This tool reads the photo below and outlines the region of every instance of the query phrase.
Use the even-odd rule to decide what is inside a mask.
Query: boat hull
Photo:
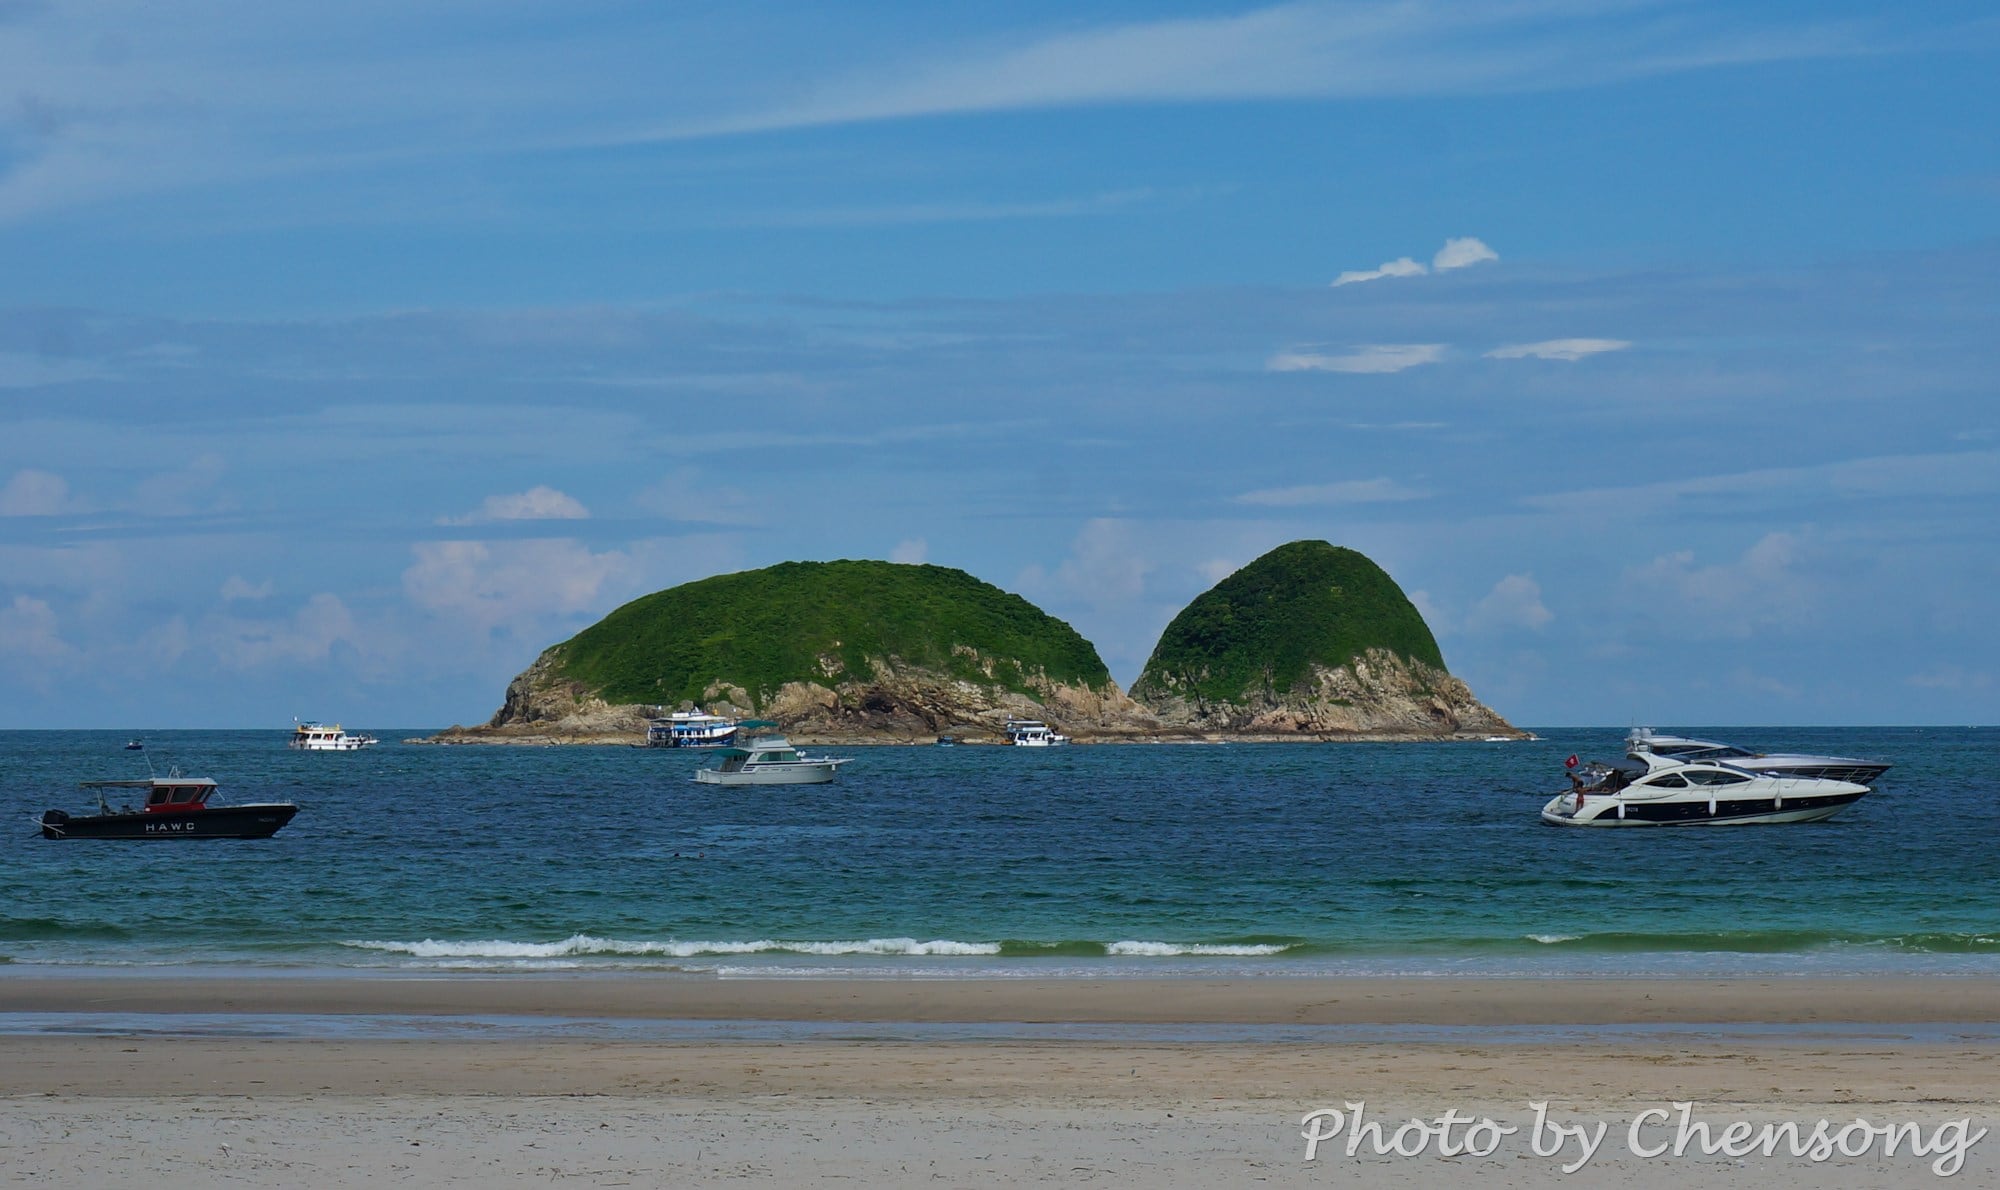
[[[693,777],[699,783],[734,786],[819,784],[831,782],[835,778],[837,763],[812,763],[757,767],[734,771],[726,771],[715,769],[698,769]]]
[[[270,837],[288,823],[299,810],[295,804],[283,803],[215,807],[184,811],[119,813],[71,816],[61,811],[50,810],[41,817],[41,834],[44,839],[250,839]]]
[[[1544,806],[1541,819],[1549,825],[1604,828],[1627,827],[1756,825],[1818,821],[1833,816],[1869,792],[1864,787],[1836,793],[1778,797],[1698,799],[1622,802],[1611,796],[1588,797],[1579,811],[1574,794],[1560,794]]]

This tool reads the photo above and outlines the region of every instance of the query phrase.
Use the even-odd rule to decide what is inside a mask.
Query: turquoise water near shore
[[[1976,728],[1690,728],[1739,743],[1886,758],[1897,763],[1872,795],[1828,823],[1746,828],[1583,831],[1543,827],[1536,811],[1562,782],[1565,755],[1615,757],[1624,729],[1546,730],[1542,741],[1497,743],[830,749],[856,758],[832,786],[726,790],[689,781],[705,754],[645,749],[383,746],[353,754],[290,752],[286,732],[0,732],[6,792],[0,820],[19,825],[0,867],[0,974],[197,967],[398,972],[587,970],[910,977],[1118,975],[1869,973],[2000,975],[2000,730]],[[218,779],[227,801],[294,800],[304,808],[290,827],[266,842],[48,842],[30,821],[45,808],[84,809],[79,780],[145,775],[147,761]],[[133,734],[145,734],[146,754],[121,750]]]

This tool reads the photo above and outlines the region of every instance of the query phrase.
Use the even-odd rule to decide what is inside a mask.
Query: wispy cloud
[[[1335,287],[1385,278],[1419,276],[1427,274],[1427,267],[1406,256],[1385,263],[1372,270],[1353,270],[1341,272],[1331,284]]]
[[[1233,503],[1279,507],[1400,502],[1425,498],[1430,493],[1409,487],[1391,478],[1343,481],[1317,485],[1306,485],[1250,491],[1234,497]]]
[[[1518,629],[1541,630],[1556,617],[1543,603],[1541,587],[1530,574],[1514,574],[1502,578],[1468,613],[1464,626],[1466,632],[1476,634]]]
[[[1497,253],[1477,237],[1449,238],[1434,255],[1430,268],[1408,256],[1385,262],[1375,269],[1342,271],[1331,284],[1334,288],[1377,279],[1422,276],[1433,270],[1442,272],[1459,269],[1486,262],[1497,262],[1500,258]]]
[[[1827,26],[1749,27],[1737,21],[1647,20],[1645,4],[1594,9],[1559,0],[1472,7],[1376,0],[1358,3],[1305,0],[1234,15],[1149,21],[1021,38],[996,50],[937,53],[933,60],[873,68],[810,87],[792,103],[730,116],[678,121],[634,132],[630,140],[706,136],[957,113],[1140,102],[1457,94],[1556,89],[1726,64],[1861,52],[1866,42],[1849,28]]]
[[[1276,372],[1319,371],[1362,374],[1387,374],[1441,361],[1447,350],[1444,344],[1380,344],[1358,346],[1344,354],[1334,355],[1302,350],[1282,352],[1267,360],[1266,370]]]
[[[0,517],[52,516],[72,511],[68,483],[58,475],[37,469],[24,469],[15,473],[0,490]]]
[[[465,516],[440,518],[438,523],[448,525],[467,525],[506,521],[535,520],[564,520],[587,519],[590,514],[581,502],[563,492],[545,485],[538,485],[523,492],[488,496],[479,510]]]
[[[1633,346],[1628,340],[1588,338],[1567,338],[1503,346],[1484,353],[1486,358],[1507,360],[1528,358],[1559,361],[1574,362],[1592,355],[1623,350]]]

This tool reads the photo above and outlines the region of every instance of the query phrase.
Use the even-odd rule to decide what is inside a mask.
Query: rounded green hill
[[[1391,576],[1362,553],[1320,541],[1297,541],[1278,547],[1242,568],[1193,601],[1168,625],[1131,694],[1144,705],[1167,697],[1225,704],[1268,703],[1310,683],[1318,670],[1344,667],[1377,649],[1443,673],[1445,668],[1437,642],[1420,614]]]
[[[793,562],[691,582],[633,600],[549,652],[547,672],[614,704],[671,705],[708,698],[716,688],[738,687],[760,705],[791,682],[831,685],[868,679],[876,662],[934,672],[1027,695],[1053,684],[1105,687],[1111,676],[1094,647],[1069,626],[1023,599],[954,568],[844,559],[831,562]]]

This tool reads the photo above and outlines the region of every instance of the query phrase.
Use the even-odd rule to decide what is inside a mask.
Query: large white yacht
[[[1728,763],[1706,760],[1685,761],[1649,752],[1634,752],[1623,765],[1592,763],[1571,771],[1571,789],[1553,797],[1541,810],[1541,820],[1552,825],[1614,827],[1726,825],[1815,821],[1829,817],[1870,792],[1863,784],[1825,778],[1774,775],[1748,771]]]
[[[1739,769],[1776,776],[1816,777],[1867,785],[1892,767],[1892,763],[1855,758],[1787,753],[1760,753],[1722,742],[1656,733],[1648,728],[1635,728],[1626,739],[1627,754],[1635,757],[1646,754],[1684,761],[1704,760],[1721,762]]]
[[[294,749],[317,751],[351,751],[375,745],[378,741],[375,737],[360,733],[346,733],[339,724],[328,725],[295,719],[295,729],[288,746]]]
[[[1004,725],[1011,745],[1026,747],[1046,747],[1071,744],[1071,737],[1055,731],[1046,724],[1040,721],[1009,718]]]

